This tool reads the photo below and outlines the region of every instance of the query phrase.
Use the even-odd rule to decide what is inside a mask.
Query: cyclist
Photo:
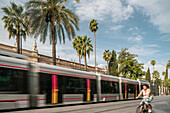
[[[141,108],[140,106],[140,111],[142,111],[143,106],[143,102],[147,107],[148,105],[148,112],[151,113],[152,111],[149,105],[149,104],[152,100],[151,92],[151,88],[150,90],[149,87],[146,83],[144,86],[143,84],[143,89],[141,90],[139,94],[136,98],[137,100],[143,93],[143,98],[141,102],[140,101]]]

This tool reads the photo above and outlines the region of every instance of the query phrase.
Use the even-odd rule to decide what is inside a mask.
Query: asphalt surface
[[[34,109],[30,110],[14,111],[10,111],[13,113],[135,113],[136,111],[137,105],[138,107],[141,100],[131,100],[129,101],[122,101],[114,102],[100,103],[92,104],[78,105],[72,106],[56,107],[52,108]],[[158,96],[154,97],[153,101],[151,103],[153,109],[153,113],[170,113],[170,95],[168,96]]]

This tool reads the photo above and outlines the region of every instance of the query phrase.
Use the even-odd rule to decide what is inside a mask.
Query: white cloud
[[[110,30],[112,30],[116,31],[121,29],[124,28],[124,25],[116,25],[118,26],[114,26],[110,27]]]
[[[147,56],[152,55],[158,52],[159,52],[159,50],[150,48],[147,48],[139,45],[135,45],[129,48],[129,50],[130,52],[136,54],[140,56]]]
[[[140,29],[137,27],[131,27],[133,28],[129,28],[128,31],[138,31]]]
[[[170,55],[170,53],[166,53],[166,55]]]
[[[107,31],[109,30],[105,31],[106,34],[110,32]]]
[[[141,11],[145,14],[149,16],[150,16],[150,22],[154,24],[156,26],[157,26],[159,31],[163,33],[170,33],[170,20],[169,22],[170,15],[169,10],[170,12],[170,1],[168,0],[160,0],[162,1],[158,0],[128,0],[128,3],[133,6],[137,9]]]
[[[123,20],[127,20],[131,15],[134,12],[132,7],[130,5],[126,6],[123,5],[121,1],[122,0],[81,0],[79,4],[75,5],[76,7],[76,11],[75,11],[78,16],[79,16],[81,21],[88,20],[88,21],[94,18],[95,19],[102,21],[106,21],[104,20],[109,17],[112,22],[119,22]]]
[[[161,37],[161,40],[164,41],[170,41],[170,35],[163,35],[165,36]]]
[[[161,47],[156,44],[149,44],[147,45],[143,45],[146,47]]]
[[[129,37],[127,38],[128,42],[129,42],[133,45],[129,48],[129,51],[140,56],[146,56],[155,54],[159,52],[159,50],[154,48],[161,47],[156,44],[145,44],[143,43],[144,37],[140,35],[134,34],[137,35],[133,37]]]
[[[57,56],[60,56],[61,59],[63,59],[71,61],[71,60],[74,61],[74,59],[77,63],[79,61],[78,56],[76,50],[75,51],[72,45],[72,41],[66,41],[66,43],[64,44],[59,44],[56,46]]]
[[[60,56],[60,58],[66,60],[71,61],[72,58],[72,61],[79,62],[79,60],[78,56],[76,52],[73,48],[72,45],[72,41],[68,41],[66,38],[66,43],[64,44],[59,44],[59,42],[56,46],[56,57]],[[47,38],[47,39],[45,43],[46,44],[42,44],[37,38],[37,43],[38,53],[41,54],[49,56],[52,56],[52,44],[51,46],[47,36]],[[3,28],[4,23],[3,22],[1,19],[0,23],[0,43],[1,43],[13,46],[15,41],[13,38],[9,40],[8,38],[8,34],[7,30]],[[23,49],[33,50],[33,48],[34,38],[27,36],[27,40],[25,41],[27,42],[23,41],[22,46]],[[27,0],[8,0],[6,1],[2,1],[3,4],[0,4],[0,9],[3,6],[9,6],[9,3],[12,1],[13,1],[18,4],[25,3],[23,2]],[[98,59],[103,59],[102,56],[102,51],[97,48],[97,62],[99,66],[101,66],[100,64],[105,62],[104,60],[100,60]],[[87,61],[88,65],[94,66],[94,54],[95,53],[91,52],[91,56],[89,60],[87,57]],[[1,9],[0,11],[0,19],[4,14]],[[81,62],[84,63],[84,59],[83,57]]]
[[[1,0],[1,2],[0,7],[9,6],[10,2],[13,2],[17,4],[21,4],[21,1],[20,3],[21,0]]]
[[[165,72],[166,68],[166,66],[164,65],[167,65],[159,62],[156,62],[155,67],[154,65],[154,70],[157,70],[160,74],[161,79],[164,79],[164,76],[162,76],[162,72]],[[147,61],[144,65],[144,69],[146,72],[149,66],[150,69],[150,73],[152,77],[153,70],[153,66],[150,64],[150,60],[148,63]],[[164,61],[164,63],[165,63],[165,62]]]
[[[98,67],[104,68],[108,65],[105,64],[99,64]]]
[[[135,36],[137,37],[129,37],[127,38],[129,42],[134,43],[139,43],[137,44],[141,43],[142,39],[143,41],[143,37],[140,35]]]

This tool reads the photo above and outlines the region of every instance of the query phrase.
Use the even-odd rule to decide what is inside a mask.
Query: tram
[[[51,65],[47,64],[39,63],[32,63],[28,61],[26,56],[8,52],[0,50],[0,110],[11,109],[25,108],[34,107],[51,106],[65,104],[72,104],[96,102],[104,101],[108,101],[128,99],[134,99],[142,88],[142,85],[147,84],[149,85],[149,82],[142,80],[133,80],[125,78],[118,77],[96,73],[89,72]]]

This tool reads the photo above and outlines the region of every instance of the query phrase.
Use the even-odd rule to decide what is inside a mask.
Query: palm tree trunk
[[[154,64],[153,66],[153,77],[154,75]]]
[[[22,54],[22,34],[20,38],[21,42],[20,49],[20,54]]]
[[[153,78],[152,77],[153,81],[153,87],[155,85],[154,82],[155,82],[155,78]],[[154,77],[154,64],[153,66],[153,77]]]
[[[52,53],[53,65],[56,65],[56,44],[55,37],[56,33],[55,22],[51,16],[52,29]]]
[[[94,34],[94,42],[95,54],[95,71],[96,69],[96,42],[95,31]]]
[[[164,79],[164,80],[168,79],[168,65],[166,68],[166,73]]]
[[[80,70],[81,68],[81,58],[79,54],[79,60]]]
[[[85,56],[84,54],[85,62],[85,70],[87,70],[87,65],[86,54],[86,49],[85,52]]]
[[[81,64],[81,60],[80,55],[78,55],[79,57],[79,64]]]
[[[20,54],[20,28],[18,24],[17,31],[17,37],[16,42],[17,40],[17,53]]]
[[[107,69],[109,75],[109,65],[107,60]]]

